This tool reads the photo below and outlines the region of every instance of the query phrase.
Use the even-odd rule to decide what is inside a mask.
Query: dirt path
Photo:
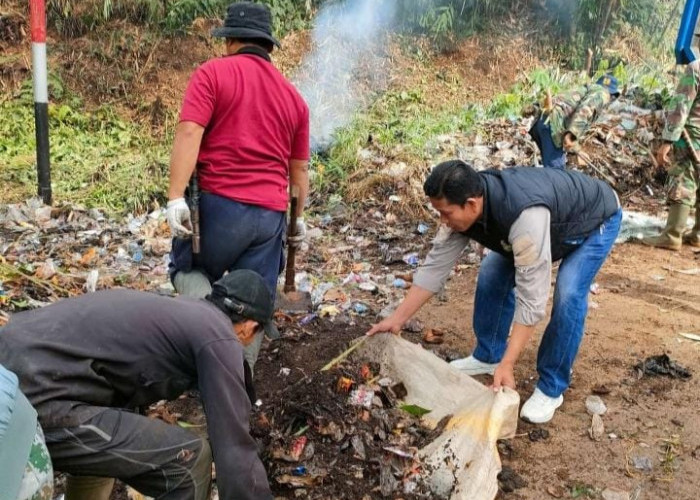
[[[682,274],[668,269],[684,270],[700,268],[700,260],[688,249],[679,254],[626,244],[616,247],[598,277],[599,294],[590,296],[593,306],[589,311],[585,335],[574,370],[572,387],[565,395],[565,402],[551,423],[545,426],[551,435],[545,440],[531,443],[526,433],[536,427],[520,421],[519,435],[500,450],[504,465],[510,466],[526,480],[528,485],[502,497],[511,499],[578,498],[600,498],[600,492],[606,488],[616,488],[630,492],[640,489],[644,499],[696,499],[700,490],[700,420],[696,417],[700,403],[700,343],[682,338],[678,332],[700,333],[700,276]],[[444,328],[451,332],[447,345],[466,354],[473,350],[474,342],[470,323],[477,268],[469,268],[450,282],[447,302],[430,304],[419,314],[426,326]],[[631,367],[645,357],[663,353],[692,370],[695,374],[689,381],[655,378],[636,379]],[[587,436],[591,421],[583,403],[594,387],[603,385],[611,391],[602,397],[609,410],[604,416],[605,435],[600,442],[594,442]],[[536,382],[535,360],[537,344],[545,327],[543,323],[515,370],[522,402],[529,396]],[[634,458],[651,458],[653,469],[648,472],[638,470],[628,461]]]

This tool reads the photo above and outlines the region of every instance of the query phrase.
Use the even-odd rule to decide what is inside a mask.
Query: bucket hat
[[[268,40],[278,47],[281,47],[279,41],[272,36],[272,18],[271,13],[268,7],[264,5],[251,2],[238,2],[230,5],[227,10],[227,14],[223,26],[212,30],[211,34],[215,37],[246,39],[254,38]]]

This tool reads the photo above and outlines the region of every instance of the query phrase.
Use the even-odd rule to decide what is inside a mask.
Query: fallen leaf
[[[421,407],[417,405],[411,404],[400,405],[400,408],[410,414],[419,418],[426,414],[431,412],[432,410]]]

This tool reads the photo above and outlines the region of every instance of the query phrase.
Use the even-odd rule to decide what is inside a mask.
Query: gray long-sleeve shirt
[[[235,336],[230,319],[207,301],[184,298],[171,299],[144,292],[114,290],[93,293],[78,298],[64,300],[41,309],[17,314],[0,332],[0,363],[17,374],[22,390],[36,409],[43,428],[76,426],[99,413],[104,407],[131,408],[177,397],[188,389],[199,388],[207,418],[209,436],[218,473],[217,482],[221,499],[230,500],[255,500],[272,498],[265,470],[257,454],[257,445],[249,433],[250,402],[245,389],[242,346]]]
[[[516,293],[516,307],[514,317],[515,322],[529,326],[535,325],[544,318],[551,282],[551,271],[552,265],[550,235],[550,210],[543,206],[536,206],[524,210],[513,224],[509,232],[508,243],[512,246],[514,257]],[[414,284],[434,293],[438,293],[446,281],[457,260],[469,242],[469,238],[461,233],[453,232],[446,228],[441,228],[433,243],[432,248],[424,262],[415,273]]]

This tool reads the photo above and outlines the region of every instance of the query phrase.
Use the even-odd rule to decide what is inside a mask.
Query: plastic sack
[[[454,500],[494,500],[498,491],[497,473],[502,469],[497,447],[497,439],[514,437],[517,426],[519,395],[515,391],[508,389],[495,393],[470,377],[449,366],[446,362],[418,345],[391,334],[379,334],[368,339],[357,353],[361,358],[378,363],[381,367],[381,375],[403,383],[407,392],[404,402],[432,410],[423,417],[423,423],[434,429],[443,417],[451,416],[442,433],[418,453],[424,471],[422,479],[432,492],[431,498],[442,498]]]

